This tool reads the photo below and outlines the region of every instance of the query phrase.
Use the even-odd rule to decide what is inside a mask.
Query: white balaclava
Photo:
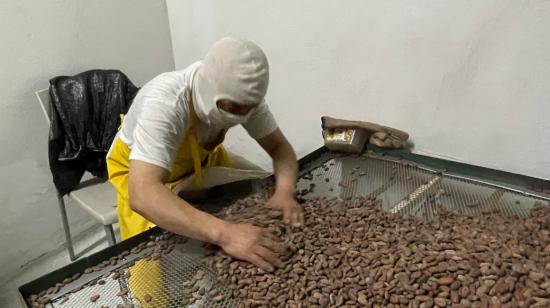
[[[197,115],[202,122],[209,126],[219,128],[227,128],[244,123],[253,114],[254,110],[250,110],[247,115],[242,116],[230,113],[217,107],[216,102],[223,99],[251,107],[256,107],[264,102],[264,97],[267,91],[269,76],[269,70],[267,58],[261,48],[252,42],[233,38],[223,38],[212,46],[197,71],[193,83],[193,93]]]

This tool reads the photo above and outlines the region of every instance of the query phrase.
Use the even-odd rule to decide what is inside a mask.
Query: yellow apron
[[[225,131],[211,151],[206,150],[198,144],[196,130],[198,119],[195,112],[191,95],[188,95],[190,106],[190,114],[191,126],[186,135],[175,156],[169,177],[165,185],[171,190],[175,187],[187,176],[194,172],[196,181],[201,185],[202,179],[201,167],[224,166],[229,167],[231,163],[229,156],[221,144]],[[119,139],[116,138],[111,152],[107,158],[107,167],[110,181],[117,191],[117,198],[118,216],[122,241],[123,240],[145,231],[155,225],[130,208],[128,192],[129,160],[131,149]],[[151,307],[166,306],[169,292],[163,278],[162,260],[140,261],[141,265],[129,268],[131,275],[128,282],[132,296],[138,299],[144,307]],[[155,291],[156,298],[149,304],[144,301],[145,296]]]
[[[231,163],[230,158],[227,152],[221,144],[222,139],[219,144],[210,151],[206,150],[198,144],[196,130],[198,119],[193,105],[192,96],[188,93],[188,100],[190,103],[190,111],[191,126],[186,135],[175,156],[171,171],[168,180],[165,184],[171,191],[185,177],[194,172],[196,180],[200,184],[202,181],[202,176],[201,167],[221,166],[230,167]],[[130,208],[128,192],[129,158],[131,149],[123,142],[118,138],[116,138],[110,154],[107,158],[107,167],[110,181],[117,191],[117,196],[118,216],[122,241],[123,240],[145,231],[155,225]]]

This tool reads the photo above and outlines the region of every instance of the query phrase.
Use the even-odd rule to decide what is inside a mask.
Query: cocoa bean
[[[454,282],[454,278],[450,276],[446,276],[438,279],[437,282],[440,285],[450,285]]]
[[[459,295],[460,297],[465,299],[466,298],[467,298],[470,293],[470,289],[468,287],[464,286],[459,289]]]
[[[434,304],[433,300],[429,300],[429,301],[424,302],[420,304],[419,308],[431,308],[435,305]]]
[[[193,278],[193,279],[198,280],[204,279],[203,278],[205,274],[204,271],[200,270],[196,272]]]
[[[417,295],[415,298],[415,300],[422,302],[432,301],[432,297],[427,295]]]
[[[128,294],[128,290],[126,289],[122,289],[124,290],[121,290],[115,295],[121,297],[126,295]]]
[[[51,302],[51,299],[50,298],[46,296],[41,296],[43,297],[38,298],[37,302],[40,304],[44,304],[43,305],[47,304]]]
[[[221,294],[219,295],[218,295],[212,298],[213,303],[214,302],[218,302],[222,301],[225,297],[225,295]]]
[[[435,305],[437,305],[439,307],[445,307],[447,306],[447,302],[446,299],[438,297],[433,300]]]
[[[101,295],[97,294],[90,297],[90,302],[94,303],[101,297],[99,296]]]

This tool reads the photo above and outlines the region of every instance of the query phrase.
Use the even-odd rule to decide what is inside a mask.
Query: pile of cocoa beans
[[[228,285],[231,297],[239,300],[239,307],[491,307],[550,307],[550,207],[543,203],[532,210],[529,217],[522,218],[495,212],[474,217],[466,216],[440,209],[432,222],[385,212],[379,200],[365,198],[355,199],[351,208],[344,199],[314,198],[304,201],[305,225],[301,228],[293,228],[282,223],[279,213],[265,207],[267,200],[257,194],[237,202],[216,215],[231,222],[247,222],[263,228],[281,240],[288,252],[281,256],[283,265],[268,274],[249,263],[233,259],[218,248],[212,246],[204,260],[218,275],[219,282]]]

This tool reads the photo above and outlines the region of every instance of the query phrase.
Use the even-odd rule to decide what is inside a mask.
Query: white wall
[[[212,43],[223,36],[230,35],[252,39],[265,49],[271,64],[271,81],[267,99],[282,128],[301,156],[322,145],[320,133],[320,117],[324,115],[373,121],[397,127],[410,132],[417,152],[543,178],[550,178],[550,10],[550,2],[537,0],[389,1],[359,0],[336,1],[302,0],[259,1],[249,0],[167,0],[176,67],[181,68],[202,57]],[[246,153],[256,162],[266,166],[269,160],[239,131],[231,133],[230,148]]]
[[[174,68],[165,2],[160,0],[99,0],[93,1],[26,0],[0,2],[0,122],[0,203],[2,210],[0,217],[0,285],[12,278],[25,263],[61,245],[64,241],[56,199],[47,160],[48,127],[33,92],[48,87],[48,80],[55,75],[75,74],[91,68],[117,68],[126,73],[135,84],[140,85],[157,74]],[[70,205],[68,213],[75,234],[94,225],[93,219],[78,208]]]

